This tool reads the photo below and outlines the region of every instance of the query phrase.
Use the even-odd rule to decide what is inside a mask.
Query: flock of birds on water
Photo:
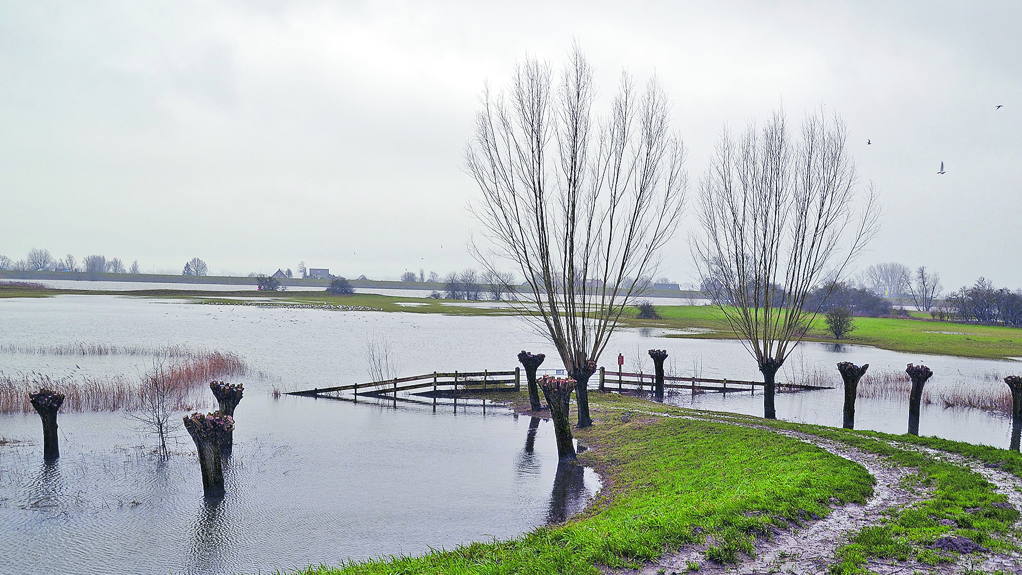
[[[940,167],[940,168],[937,174],[942,175],[946,173],[944,168],[944,164],[941,160]],[[1004,105],[996,105],[994,110],[998,110],[1004,107],[1002,106]],[[867,139],[867,145],[871,145],[871,139]]]

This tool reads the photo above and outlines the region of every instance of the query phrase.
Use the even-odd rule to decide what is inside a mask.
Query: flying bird
[[[945,174],[943,161],[942,163],[941,161],[940,169],[941,170],[936,173],[943,175],[941,174]]]
[[[1003,105],[997,105],[995,108],[995,110],[999,109],[1003,107]]]
[[[871,140],[869,139],[867,139],[867,145],[871,145]]]

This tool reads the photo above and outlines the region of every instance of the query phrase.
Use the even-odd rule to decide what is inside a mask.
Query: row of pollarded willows
[[[65,396],[63,411],[112,411],[119,410],[134,411],[140,409],[143,399],[138,382],[123,376],[104,378],[71,375],[63,378],[54,378],[36,372],[12,376],[0,373],[0,413],[26,413],[34,411],[27,395],[43,387]],[[191,393],[213,379],[243,375],[246,371],[246,364],[237,354],[214,352],[195,352],[182,361],[160,368],[168,384],[176,392],[169,395],[174,398],[173,410],[185,411],[194,409],[200,401]]]

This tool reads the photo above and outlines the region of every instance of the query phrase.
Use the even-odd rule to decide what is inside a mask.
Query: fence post
[[[396,378],[393,382],[393,391],[395,402],[397,398],[397,383]]]
[[[488,377],[488,370],[484,370],[484,376],[482,389],[485,394],[486,385]],[[485,412],[485,402],[484,404],[484,414]]]
[[[618,375],[619,383],[618,387],[619,395],[622,391],[622,367],[619,363],[618,370]]]
[[[727,389],[726,387],[727,383],[727,381],[726,377],[723,381],[723,388],[722,392],[726,397],[726,393]]]
[[[600,368],[599,391],[604,392],[605,390],[605,367],[600,367]]]
[[[459,372],[455,371],[454,376],[454,388],[455,394],[457,391],[458,377],[458,373]]]
[[[515,371],[515,390],[516,392],[520,391],[520,368],[516,366]]]
[[[437,373],[438,372],[434,371],[433,376],[433,407],[435,412],[437,400]]]

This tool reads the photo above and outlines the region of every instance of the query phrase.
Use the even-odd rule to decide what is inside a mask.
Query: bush
[[[882,297],[877,295],[869,290],[854,288],[844,283],[823,285],[813,290],[807,296],[803,308],[808,311],[813,312],[817,311],[824,312],[843,307],[854,315],[873,317],[890,316],[894,310],[891,303]]]
[[[846,308],[832,308],[826,312],[825,320],[829,329],[836,339],[842,339],[848,333],[854,329],[852,322],[852,312]]]
[[[652,303],[647,300],[639,301],[637,305],[638,312],[637,319],[661,319],[661,316],[657,312]]]
[[[275,278],[264,275],[260,275],[256,277],[259,291],[277,291],[280,287],[279,281]]]
[[[342,295],[353,294],[354,290],[350,283],[344,277],[337,277],[332,280],[326,291],[331,294],[336,295]]]

